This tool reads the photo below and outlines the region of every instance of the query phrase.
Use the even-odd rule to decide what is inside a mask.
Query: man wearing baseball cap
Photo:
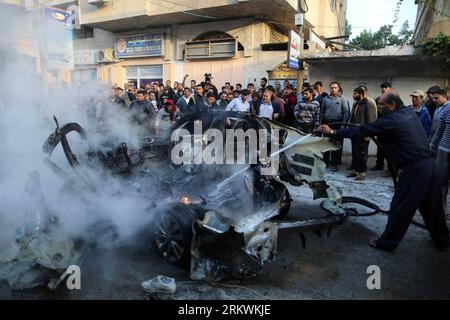
[[[414,111],[418,116],[420,120],[425,132],[428,138],[430,136],[431,126],[432,120],[431,122],[431,117],[428,111],[423,102],[423,97],[424,99],[425,93],[421,90],[414,90],[410,95],[412,103],[409,107],[413,109]]]

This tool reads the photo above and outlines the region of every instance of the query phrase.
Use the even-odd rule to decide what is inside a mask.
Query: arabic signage
[[[61,9],[45,7],[44,12],[46,26],[45,30],[46,36],[47,64],[47,68],[51,70],[58,70],[65,69],[74,70],[74,56],[73,49],[72,28],[73,30],[72,21],[73,19],[71,13]]]
[[[96,64],[97,62],[97,54],[96,50],[87,49],[85,50],[75,50],[74,53],[74,61],[75,65],[87,65]]]
[[[290,29],[289,36],[288,58],[288,67],[294,69],[299,69],[299,60],[301,52],[302,43],[301,36],[296,32]]]
[[[115,47],[115,53],[117,58],[143,57],[154,56],[162,56],[163,38],[162,32],[157,34],[140,35],[123,37],[117,39]]]

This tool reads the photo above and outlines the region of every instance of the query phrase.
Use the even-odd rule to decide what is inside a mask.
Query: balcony
[[[283,29],[288,29],[294,27],[294,17],[296,10],[296,0],[193,0],[189,1],[175,0],[168,1],[152,0],[114,0],[104,1],[98,5],[89,4],[89,0],[79,0],[81,24],[106,30],[112,32],[121,32],[168,26],[172,24],[184,24],[206,22],[210,22],[248,17],[257,17],[264,18],[276,24]]]

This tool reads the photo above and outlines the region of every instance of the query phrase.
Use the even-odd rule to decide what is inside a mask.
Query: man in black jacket
[[[134,120],[139,124],[151,123],[156,117],[156,112],[149,100],[145,99],[146,92],[142,90],[137,92],[136,100],[131,104],[131,109],[134,113]]]
[[[194,100],[191,96],[191,89],[189,88],[184,88],[183,95],[177,100],[176,105],[177,107],[180,111],[182,116],[186,114],[195,104]]]
[[[417,209],[420,211],[435,246],[439,249],[445,250],[449,244],[449,233],[446,223],[442,200],[441,186],[442,182],[432,153],[429,149],[428,140],[419,119],[412,109],[403,107],[403,102],[395,93],[387,93],[380,97],[378,103],[381,108],[382,115],[375,122],[351,128],[345,128],[333,130],[326,125],[319,126],[320,131],[333,137],[348,138],[377,136],[384,149],[386,158],[398,168],[402,169],[392,201],[387,224],[384,232],[378,240],[372,240],[368,243],[373,247],[387,251],[393,251],[402,240]]]

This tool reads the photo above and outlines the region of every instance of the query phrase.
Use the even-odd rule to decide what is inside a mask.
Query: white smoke
[[[82,235],[92,231],[91,227],[100,221],[109,221],[116,229],[122,240],[130,236],[149,219],[149,214],[145,210],[149,205],[151,197],[137,197],[132,191],[135,186],[124,179],[104,174],[100,166],[87,172],[99,191],[94,193],[85,188],[63,188],[63,181],[52,172],[42,161],[48,156],[42,151],[42,146],[48,135],[55,130],[55,124],[51,116],[55,115],[61,125],[71,122],[77,122],[89,130],[94,129],[94,125],[90,122],[89,113],[94,116],[108,134],[96,134],[97,139],[92,139],[88,142],[97,147],[107,138],[114,137],[117,143],[124,142],[134,145],[138,144],[137,128],[131,124],[124,112],[107,103],[111,97],[111,84],[96,82],[74,83],[70,86],[52,81],[44,81],[42,74],[37,71],[39,62],[33,54],[39,51],[40,26],[33,23],[31,15],[18,7],[1,5],[0,14],[0,65],[0,87],[2,92],[0,100],[0,134],[2,143],[0,149],[0,249],[14,239],[17,229],[26,223],[29,198],[25,188],[30,172],[35,171],[39,173],[42,187],[48,207],[58,218],[64,231],[69,235]],[[62,150],[61,145],[58,145],[51,159],[72,175]],[[69,137],[74,153],[86,151],[88,145],[72,133]]]

